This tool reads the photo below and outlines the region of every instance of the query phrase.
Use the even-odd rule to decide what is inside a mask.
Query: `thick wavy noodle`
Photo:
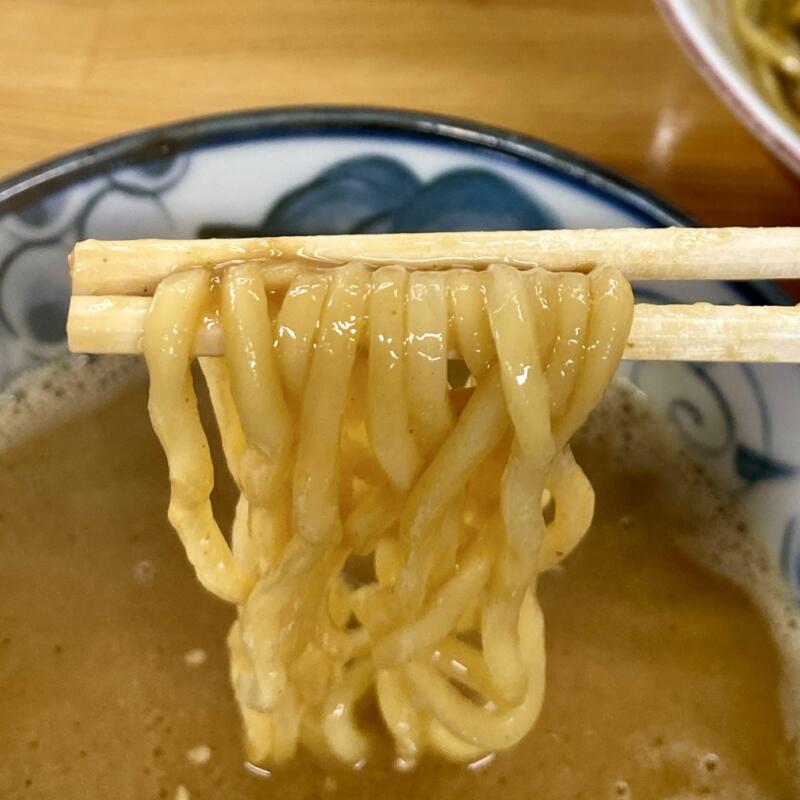
[[[353,766],[369,756],[376,729],[363,723],[362,705],[373,704],[401,762],[410,767],[427,751],[460,762],[511,747],[533,727],[542,705],[545,670],[544,621],[536,597],[536,576],[554,566],[576,546],[591,522],[594,500],[591,486],[570,452],[569,439],[591,411],[616,370],[634,310],[629,286],[614,270],[559,275],[495,265],[482,273],[464,270],[411,274],[396,266],[369,271],[357,263],[319,272],[298,270],[284,297],[275,297],[263,267],[244,264],[227,269],[219,286],[203,268],[168,277],[159,285],[146,326],[144,348],[151,375],[150,413],[169,462],[171,485],[170,517],[202,584],[239,609],[228,639],[232,682],[244,723],[248,755],[255,762],[278,766],[302,747]],[[205,314],[219,314],[225,335],[225,357],[201,359],[230,472],[241,493],[229,539],[224,538],[211,512],[212,468],[191,382],[192,339]],[[462,360],[469,375],[464,387],[449,385],[448,361]]]

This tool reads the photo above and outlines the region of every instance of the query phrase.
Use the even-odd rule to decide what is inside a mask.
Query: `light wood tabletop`
[[[646,0],[324,0],[0,0],[0,174],[8,174],[67,149],[157,123],[220,111],[272,105],[326,103],[391,105],[461,115],[547,139],[596,159],[646,185],[709,225],[800,224],[799,184],[760,147],[698,77],[667,32],[660,17]]]

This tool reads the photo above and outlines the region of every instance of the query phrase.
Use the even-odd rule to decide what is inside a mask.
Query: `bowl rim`
[[[651,222],[665,226],[698,227],[700,223],[644,186],[597,162],[542,139],[459,117],[390,107],[334,105],[305,105],[246,109],[191,118],[150,127],[113,137],[66,152],[0,179],[0,218],[60,188],[105,172],[166,156],[217,145],[303,135],[345,134],[394,136],[470,146],[512,159],[517,164],[541,169],[628,210]],[[763,280],[732,284],[745,302],[790,305],[792,299],[772,283]]]
[[[402,135],[472,146],[508,156],[519,162],[535,165],[623,205],[639,214],[664,225],[697,226],[696,222],[676,207],[639,184],[600,164],[571,151],[535,137],[453,116],[385,107],[334,105],[311,105],[258,108],[201,116],[150,127],[113,137],[66,152],[0,179],[0,214],[6,213],[64,186],[111,169],[215,145],[295,135],[354,134]]]
[[[698,15],[690,0],[654,0],[655,5],[686,56],[695,66],[701,76],[746,128],[784,164],[796,174],[800,176],[800,134],[770,105],[756,88],[742,77],[702,23],[698,22]]]

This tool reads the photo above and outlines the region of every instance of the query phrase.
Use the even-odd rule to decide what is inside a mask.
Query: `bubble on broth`
[[[155,581],[155,567],[151,561],[147,559],[143,559],[135,564],[132,570],[133,576],[136,583],[142,586],[149,586]]]
[[[184,661],[187,666],[192,667],[198,667],[205,663],[207,659],[207,654],[205,650],[201,648],[194,648],[194,649],[187,651],[184,656]]]
[[[714,753],[708,753],[702,757],[700,764],[703,770],[708,773],[713,773],[717,771],[720,765],[720,758]]]
[[[201,766],[206,764],[211,760],[212,754],[211,748],[208,745],[202,744],[194,747],[187,751],[186,754],[187,759],[193,764],[197,766]]]
[[[614,787],[613,796],[619,800],[631,800],[631,795],[630,788],[627,782],[623,780],[619,780]]]

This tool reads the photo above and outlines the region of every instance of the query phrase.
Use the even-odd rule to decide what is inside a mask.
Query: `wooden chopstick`
[[[555,271],[588,271],[598,266],[617,266],[628,279],[725,280],[800,278],[800,228],[632,229],[321,236],[189,241],[168,240],[102,241],[90,240],[77,244],[70,257],[73,294],[68,323],[70,349],[90,353],[139,353],[150,298],[161,279],[174,272],[197,267],[220,269],[235,263],[262,262],[267,288],[285,289],[302,268],[329,267],[356,261],[372,267],[395,263],[410,269],[484,268],[499,261],[523,269],[540,267]],[[717,306],[704,304],[663,306],[637,304],[624,359],[644,360],[800,362],[800,308]],[[217,320],[209,319],[199,328],[195,344],[196,355],[221,355],[223,350],[222,332]]]
[[[170,273],[198,266],[219,268],[244,261],[260,261],[268,265],[276,288],[285,287],[295,273],[296,265],[330,266],[357,261],[373,267],[396,263],[411,269],[442,269],[455,266],[481,268],[500,261],[521,268],[541,267],[556,271],[573,270],[588,271],[596,266],[617,266],[629,280],[650,279],[701,280],[744,280],[800,277],[800,228],[688,228],[632,229],[365,235],[292,237],[189,241],[167,240],[103,241],[90,240],[78,243],[69,258],[74,295],[151,295],[160,281]],[[284,263],[283,271],[273,268]]]
[[[642,303],[635,306],[632,328],[623,358],[631,360],[782,362],[800,363],[800,307],[717,306],[706,303],[690,305],[655,305]],[[152,300],[145,297],[117,296],[92,297],[83,295],[72,297],[68,320],[68,340],[71,351],[90,353],[141,353],[144,321]],[[207,318],[199,327],[194,346],[195,355],[223,355],[223,340],[221,327],[215,318]]]

